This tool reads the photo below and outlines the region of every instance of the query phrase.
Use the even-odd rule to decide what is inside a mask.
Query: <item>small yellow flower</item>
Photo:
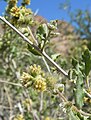
[[[23,72],[23,75],[21,77],[21,82],[24,87],[27,87],[31,85],[32,83],[32,76],[27,73]]]
[[[14,119],[15,120],[25,120],[23,116],[24,115],[19,114],[21,115],[17,115]]]
[[[45,120],[51,120],[51,118],[50,117],[46,117]]]
[[[30,71],[31,75],[35,76],[34,77],[42,73],[41,67],[38,65],[37,67],[36,64],[32,65],[34,66],[30,66]]]
[[[24,106],[27,107],[31,105],[32,105],[32,100],[27,98],[27,99],[24,100],[23,103]]]
[[[11,15],[14,17],[19,18],[20,14],[20,8],[17,7],[17,6],[13,6],[15,7],[12,7],[11,11]]]
[[[29,111],[30,111],[32,104],[32,100],[28,98],[26,98],[22,103],[24,108],[28,110]]]
[[[23,4],[29,5],[31,1],[29,0],[23,0]]]
[[[18,0],[9,0],[9,3],[7,4],[12,5],[16,5],[17,1]]]
[[[39,75],[35,78],[34,87],[35,89],[39,91],[45,91],[46,89],[46,83],[44,78],[40,75]]]
[[[32,10],[30,9],[25,8],[27,7],[21,7],[20,13],[22,16],[26,16],[32,14]]]

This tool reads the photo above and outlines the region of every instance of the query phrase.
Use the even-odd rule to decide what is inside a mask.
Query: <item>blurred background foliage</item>
[[[29,66],[33,64],[35,64],[40,65],[43,70],[48,74],[49,74],[41,56],[36,56],[29,51],[28,48],[27,43],[25,42],[10,28],[7,25],[0,21],[0,119],[3,120],[9,120],[13,119],[14,115],[21,114],[24,109],[25,120],[32,120],[34,116],[38,116],[41,120],[68,120],[68,118],[66,114],[62,108],[62,101],[58,98],[60,97],[53,95],[55,94],[50,94],[50,92],[47,93],[42,96],[41,93],[36,92],[35,90],[31,88],[27,89],[20,87],[20,77],[23,71],[27,71]],[[49,42],[46,47],[46,53],[56,62],[64,69],[68,72],[71,67],[72,69],[72,58],[76,58],[76,59],[80,60],[83,52],[87,49],[91,50],[91,15],[90,11],[86,10],[87,11],[78,10],[74,12],[76,13],[71,13],[69,9],[71,4],[67,3],[63,3],[65,4],[59,6],[64,9],[67,7],[69,11],[68,10],[71,20],[70,24],[65,21],[61,20],[57,20],[57,29],[54,31],[59,33],[61,34],[56,37],[51,38]],[[7,0],[7,6],[4,17],[11,23],[15,26],[27,37],[31,40],[30,32],[26,28],[27,24],[29,26],[33,33],[36,38],[36,31],[40,24],[45,23],[49,23],[42,17],[37,15],[35,17],[32,11],[33,10],[28,10],[26,7],[29,2],[28,0],[23,0],[20,7],[21,13],[17,13],[18,17],[15,15],[17,11],[15,7],[11,12],[11,8],[15,6],[18,1],[14,0]],[[69,81],[69,80],[59,73],[57,73],[55,68],[51,66],[52,65],[48,62],[50,68],[52,72],[54,78],[57,79],[57,83],[60,83],[64,85],[64,93],[68,100],[74,101],[73,97],[74,95],[73,91],[74,87],[73,83]],[[91,99],[84,98],[84,104],[83,109],[86,113],[91,111]],[[43,109],[39,111],[40,105],[40,101],[41,97],[45,97],[44,98],[43,105]],[[33,112],[34,113],[26,112],[30,109],[25,103],[25,107],[23,103],[23,101],[31,106],[32,106]],[[14,120],[23,120],[22,116],[19,116]],[[91,77],[91,73],[88,78],[91,82],[90,75]],[[77,24],[74,28],[72,24]],[[90,81],[89,84],[90,88],[91,87],[91,83]],[[28,102],[25,101],[28,97]],[[13,10],[13,16],[11,13]],[[53,78],[52,82],[53,84],[54,80]],[[21,119],[18,119],[18,117],[21,117]],[[28,14],[27,16],[26,18],[26,14]],[[91,120],[91,118],[87,119]],[[14,12],[15,9],[15,14]]]

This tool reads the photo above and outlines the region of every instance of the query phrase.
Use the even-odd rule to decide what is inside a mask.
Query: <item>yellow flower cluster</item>
[[[42,74],[43,74],[43,73],[40,66],[38,65],[37,67],[36,64],[32,65],[34,66],[30,66],[30,71],[31,75],[35,77],[36,76]]]
[[[12,8],[10,12],[13,17],[19,18],[20,16],[20,18],[23,17],[30,15],[28,14],[32,14],[32,13],[31,9],[27,9],[26,7],[22,7],[18,8],[19,7],[16,6],[12,7]]]
[[[32,13],[31,9],[27,9],[26,7],[21,7],[21,12],[20,10],[21,14],[21,15],[26,16],[30,14],[32,14]]]
[[[14,119],[15,120],[25,120],[23,116],[24,115],[19,114],[21,115],[17,115]]]
[[[30,67],[30,68],[28,72],[28,73],[23,72],[23,73],[21,77],[21,82],[23,86],[29,88],[27,87],[32,87],[37,90],[40,91],[45,91],[47,87],[46,80],[46,78],[43,71],[42,71],[40,66],[36,66],[36,64],[35,64],[31,66]]]
[[[24,87],[27,87],[31,85],[32,83],[32,76],[27,73],[23,72],[23,75],[21,77],[21,82]]]
[[[29,0],[23,0],[23,4],[25,5],[29,5],[31,1]]]
[[[34,88],[39,91],[45,91],[46,89],[46,83],[44,78],[42,77],[41,76],[41,75],[38,76],[34,79],[36,79],[34,84]]]
[[[11,8],[10,13],[13,18],[12,21],[13,24],[18,25],[27,24],[30,25],[28,24],[33,24],[32,13],[31,9],[27,9],[27,8],[23,6],[19,7],[15,6]]]
[[[24,100],[23,103],[24,106],[27,107],[31,105],[32,105],[32,100],[27,98],[27,99]]]
[[[12,20],[12,24],[16,25],[14,26],[18,25],[18,26],[26,24],[24,25],[33,25],[34,21],[33,23],[33,14],[31,10],[32,9],[27,9],[26,7],[22,6],[18,8],[18,7],[15,6],[11,8],[9,13],[10,13],[13,18]]]
[[[11,4],[16,5],[17,1],[18,0],[9,0],[9,4]]]
[[[50,117],[46,117],[45,120],[54,120]]]
[[[13,6],[15,7],[12,7],[11,11],[11,15],[17,18],[19,18],[20,14],[20,8],[17,7],[17,6]]]

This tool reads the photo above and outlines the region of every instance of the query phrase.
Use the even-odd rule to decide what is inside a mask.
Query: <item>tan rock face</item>
[[[34,18],[35,21],[39,21],[37,22],[41,24],[42,23],[47,23],[47,20],[41,16],[36,15]]]

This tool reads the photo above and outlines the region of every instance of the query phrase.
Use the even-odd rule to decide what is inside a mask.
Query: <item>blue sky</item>
[[[30,6],[27,7],[30,7],[34,13],[37,9],[38,10],[38,14],[42,16],[48,20],[58,19],[62,20],[63,18],[65,21],[69,21],[70,20],[68,15],[67,12],[61,9],[59,9],[60,3],[65,3],[63,2],[67,0],[31,0],[31,2]],[[89,9],[91,12],[91,0],[70,0],[71,6],[71,11],[75,11],[77,9],[83,9],[81,10]],[[3,0],[0,0],[0,15],[4,15],[2,13],[4,12],[6,4]]]

